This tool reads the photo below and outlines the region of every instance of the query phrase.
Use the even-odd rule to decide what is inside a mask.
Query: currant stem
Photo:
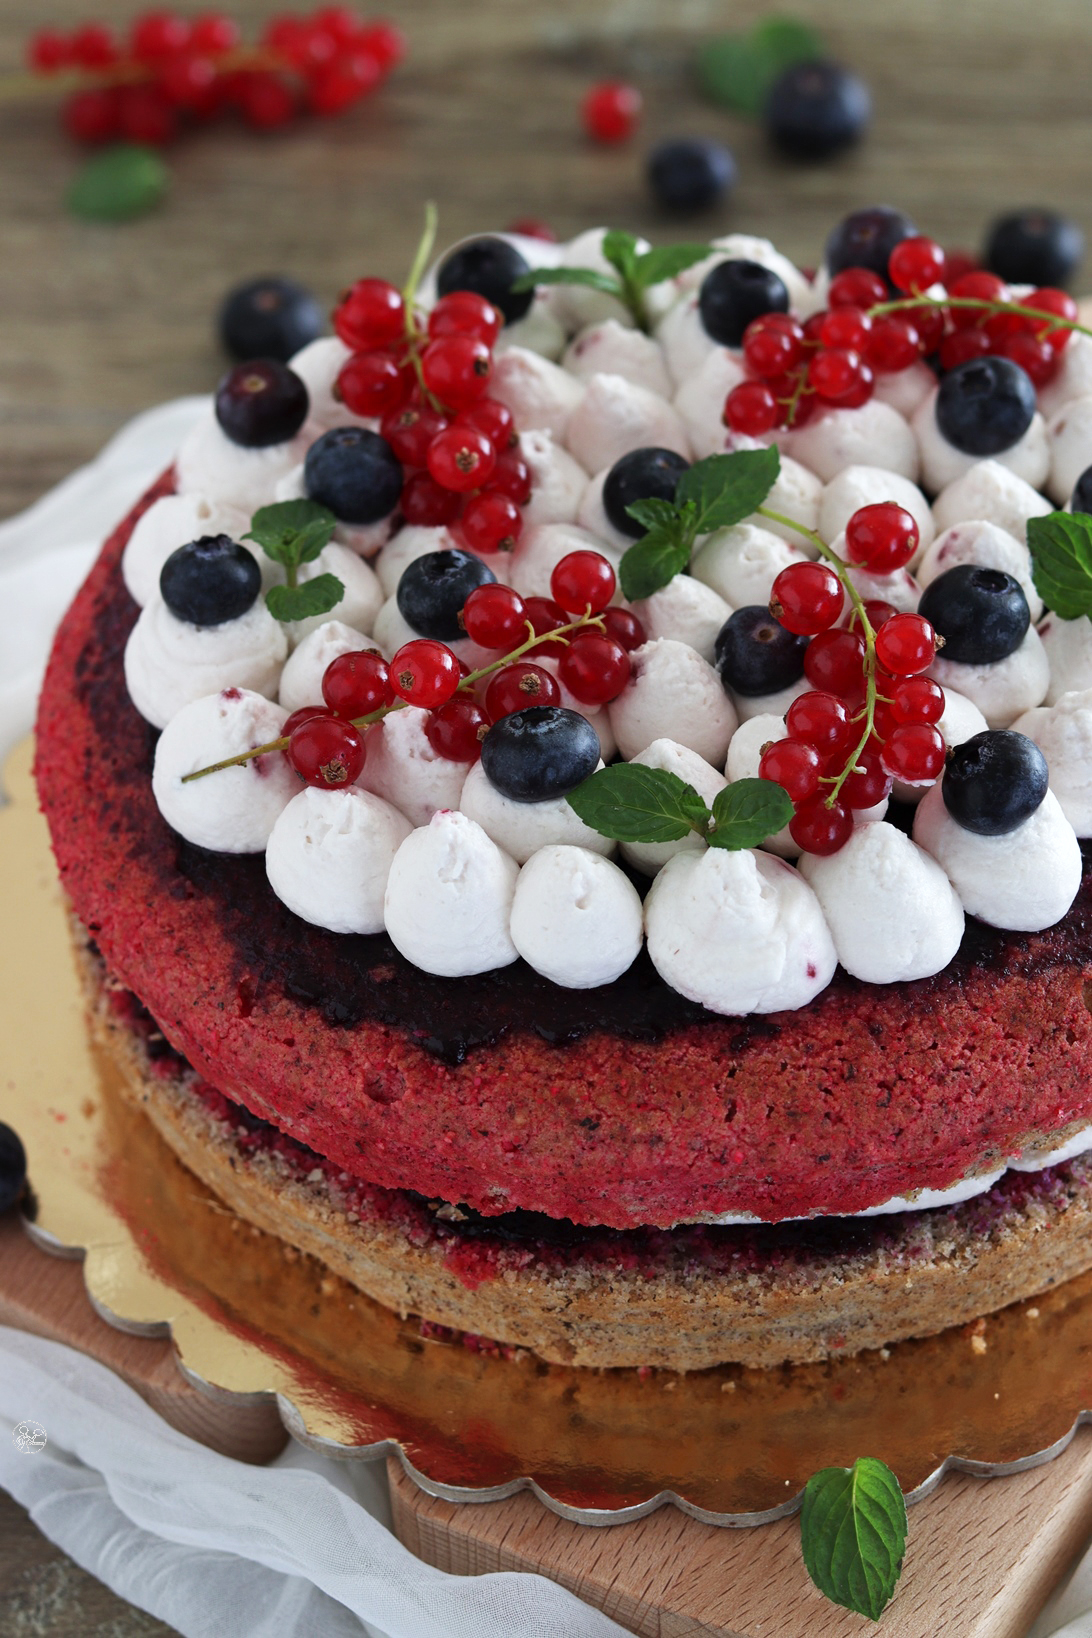
[[[960,308],[996,314],[1016,313],[1046,321],[1045,334],[1057,329],[1064,329],[1092,337],[1092,329],[1056,314],[1033,308],[1022,302],[1002,302],[981,298],[947,296],[943,298],[933,297],[923,292],[875,305],[868,310],[868,316],[874,318],[927,306],[935,309]]]
[[[854,771],[873,731],[877,697],[876,674],[876,634],[867,615],[863,599],[850,578],[846,564],[817,533],[786,515],[764,506],[758,506],[756,513],[793,530],[809,542],[832,568],[849,598],[860,624],[866,649],[865,662],[866,693],[861,736],[841,773],[835,777],[825,776],[822,783],[831,783],[831,789],[826,798],[826,807],[833,807],[850,773]]]
[[[438,224],[438,210],[433,200],[425,203],[425,224],[406,283],[402,290],[405,318],[405,336],[409,356],[422,396],[434,412],[441,413],[444,406],[427,387],[424,379],[421,353],[428,334],[420,328],[416,311],[417,291],[435,244]]]
[[[0,78],[0,104],[40,97],[65,95],[84,90],[104,89],[127,84],[151,84],[157,77],[156,71],[144,63],[124,62],[95,70],[78,69],[51,73],[17,73]],[[241,71],[289,71],[293,65],[277,52],[261,46],[240,46],[209,56],[218,73]]]

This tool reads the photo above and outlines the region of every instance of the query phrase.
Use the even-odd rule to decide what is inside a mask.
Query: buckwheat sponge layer
[[[182,842],[159,817],[149,783],[155,736],[129,703],[122,672],[123,647],[137,615],[117,567],[139,511],[173,486],[168,473],[111,538],[59,630],[44,686],[38,725],[37,779],[65,889],[112,973],[139,997],[199,1077],[363,1182],[466,1204],[489,1216],[519,1209],[621,1230],[743,1210],[768,1218],[851,1213],[924,1187],[941,1188],[1092,1119],[1092,880],[1088,874],[1069,916],[1042,935],[1004,934],[972,922],[952,966],[930,980],[878,988],[842,975],[806,1010],[740,1020],[715,1017],[669,990],[643,955],[620,981],[590,992],[560,990],[520,963],[476,979],[440,980],[413,969],[386,939],[332,935],[298,920],[268,890],[262,858],[210,854]]]

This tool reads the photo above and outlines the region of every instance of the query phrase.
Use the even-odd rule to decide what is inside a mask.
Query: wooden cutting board
[[[395,1531],[406,1546],[424,1560],[452,1573],[475,1574],[500,1570],[536,1571],[562,1583],[642,1638],[846,1638],[876,1630],[867,1620],[837,1609],[814,1591],[803,1569],[796,1518],[753,1529],[731,1530],[700,1524],[669,1505],[641,1521],[599,1528],[561,1520],[527,1492],[501,1502],[457,1505],[429,1496],[391,1456],[388,1465]],[[895,1599],[882,1618],[882,1638],[1021,1638],[1092,1529],[1092,1432],[1084,1427],[1061,1457],[1022,1474],[993,1481],[949,1474],[933,1494],[912,1508],[906,1568]],[[47,1255],[32,1245],[11,1213],[0,1221],[0,1322],[69,1344],[118,1372],[167,1422],[212,1448],[246,1462],[267,1462],[283,1448],[287,1436],[270,1397],[233,1395],[192,1385],[180,1371],[168,1336],[134,1336],[103,1321],[85,1294],[80,1262]]]

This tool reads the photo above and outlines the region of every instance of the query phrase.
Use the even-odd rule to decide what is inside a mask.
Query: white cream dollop
[[[360,652],[375,645],[358,631],[338,620],[327,619],[313,631],[307,634],[288,658],[280,677],[278,699],[283,708],[290,713],[306,706],[323,704],[322,681],[327,668],[333,660],[347,653]]]
[[[541,802],[517,802],[505,796],[490,783],[479,760],[467,771],[458,806],[471,818],[502,848],[522,865],[539,849],[552,845],[569,845],[605,856],[612,854],[616,843],[588,827],[564,797]]]
[[[518,952],[540,975],[565,988],[586,989],[612,982],[631,966],[641,948],[643,933],[641,898],[621,869],[599,854],[578,846],[550,845],[535,852],[521,869],[512,906],[510,932]]]
[[[508,930],[519,868],[470,817],[456,811],[439,811],[426,826],[413,830],[397,850],[388,876],[384,904],[384,920],[389,937],[403,956],[422,970],[443,977],[468,976],[511,964],[519,955]]]
[[[763,525],[741,524],[711,532],[691,560],[691,575],[717,593],[733,609],[769,603],[774,578],[790,564],[808,560],[806,553]]]
[[[226,436],[211,409],[190,428],[175,461],[177,489],[180,494],[195,492],[212,501],[234,506],[250,517],[256,510],[275,501],[278,483],[303,461],[307,449],[319,429],[313,424],[307,423],[292,440],[266,447],[250,448],[235,443]]]
[[[282,903],[308,923],[338,933],[372,935],[383,930],[383,905],[387,879],[395,854],[412,829],[408,820],[389,804],[356,786],[334,791],[305,786],[280,813],[270,835],[266,852],[266,871],[272,889]]]
[[[701,459],[730,447],[732,435],[724,422],[724,406],[728,394],[747,378],[739,356],[725,348],[717,348],[708,353],[699,369],[684,379],[674,396],[674,407],[683,424],[695,458]]]
[[[1092,687],[1092,621],[1086,616],[1065,620],[1050,612],[1038,628],[1050,668],[1050,685],[1044,702],[1049,705],[1055,704],[1065,693],[1083,691]]]
[[[1050,667],[1044,647],[1035,627],[1031,625],[1018,649],[1003,659],[992,663],[974,664],[945,660],[941,651],[926,674],[945,687],[953,689],[970,699],[982,712],[990,728],[1006,728],[1022,713],[1040,704],[1046,697],[1050,679]]]
[[[651,596],[632,603],[632,609],[641,622],[649,639],[670,638],[687,644],[698,652],[708,663],[713,664],[715,639],[732,612],[731,606],[708,583],[681,572]]]
[[[596,374],[589,379],[582,399],[569,415],[564,441],[571,454],[589,473],[611,467],[623,456],[635,450],[648,447],[667,448],[689,460],[691,451],[685,428],[676,410],[664,399],[620,375]]]
[[[344,589],[341,597],[331,610],[289,623],[287,627],[290,642],[295,645],[332,618],[365,634],[370,634],[383,602],[381,585],[374,570],[351,549],[332,541],[310,562],[301,565],[298,571],[298,582],[303,584],[324,574],[331,574],[340,581]]]
[[[852,976],[868,983],[885,984],[920,979],[941,971],[954,958],[963,935],[965,920],[961,901],[943,869],[923,849],[889,823],[879,822],[856,825],[847,843],[831,856],[803,855],[798,868],[815,892],[834,940],[839,962]]]
[[[943,802],[942,780],[931,788],[916,810],[913,831],[914,840],[933,856],[952,882],[967,912],[990,924],[1008,930],[1035,932],[1053,925],[1068,911],[1080,885],[1083,864],[1076,836],[1054,793],[1049,788],[1039,808],[1015,830],[999,836],[983,836],[964,829],[952,818]]]
[[[1053,706],[1037,708],[1018,718],[1012,725],[1014,731],[1026,735],[1038,744],[1047,761],[1050,787],[1078,837],[1092,837],[1092,689],[1064,694]]]
[[[845,468],[854,465],[868,465],[899,474],[910,481],[917,482],[920,466],[918,448],[910,427],[899,413],[881,400],[873,398],[860,408],[827,410],[819,413],[801,428],[791,432],[790,447],[793,458],[807,466],[828,484]]]
[[[283,627],[275,620],[260,597],[241,617],[212,626],[200,627],[176,618],[158,594],[142,611],[125,645],[124,666],[126,685],[134,706],[155,727],[163,729],[183,706],[223,689],[236,687],[274,698],[288,647]]]
[[[164,820],[189,843],[222,853],[254,853],[263,851],[277,818],[300,788],[300,781],[279,750],[184,784],[185,776],[280,737],[286,713],[267,698],[248,690],[235,687],[191,701],[169,720],[157,743],[152,778],[153,795]]]
[[[832,980],[837,961],[834,944],[816,896],[796,870],[771,854],[710,848],[701,853],[681,852],[659,873],[644,903],[648,952],[659,974],[678,992],[719,1014],[740,1015],[798,1009],[808,1003]]]
[[[519,432],[541,428],[549,431],[556,440],[562,441],[570,415],[584,396],[584,384],[558,365],[525,348],[513,346],[496,359],[490,385],[490,394],[509,408]]]
[[[161,571],[168,557],[177,549],[202,537],[224,534],[239,543],[250,528],[249,515],[238,508],[194,492],[161,496],[138,520],[123,553],[121,567],[127,589],[139,606],[144,607],[158,594]]]
[[[530,499],[522,508],[522,527],[524,531],[539,525],[575,522],[588,480],[587,473],[568,451],[557,442],[548,430],[536,429],[518,434],[518,453],[529,468],[533,488]]]
[[[621,376],[664,399],[671,398],[673,389],[660,346],[654,339],[636,328],[624,326],[616,319],[606,319],[581,330],[566,349],[562,362],[571,373],[583,379],[603,373]]]
[[[862,507],[885,502],[893,502],[908,511],[918,525],[919,541],[913,556],[905,566],[912,573],[934,540],[935,528],[930,507],[922,491],[901,474],[874,466],[856,464],[847,467],[825,485],[819,511],[818,533],[828,543],[844,531],[851,516]]]
[[[1045,515],[1052,510],[1051,504],[1028,483],[997,460],[988,459],[979,461],[945,487],[933,503],[933,513],[937,534],[942,533],[958,523],[981,521],[992,523],[1020,541],[1026,539],[1026,521],[1032,517]]]
[[[457,808],[466,772],[466,764],[441,757],[432,748],[425,732],[430,712],[415,707],[408,706],[391,712],[367,733],[365,766],[357,782],[362,788],[382,798],[401,811],[416,826],[426,826],[436,810]]]
[[[1049,495],[1061,507],[1068,503],[1079,478],[1092,463],[1092,391],[1068,402],[1052,417],[1047,430],[1050,444],[1050,474],[1045,486]]]
[[[716,670],[688,645],[665,637],[647,642],[631,653],[632,674],[629,683],[608,707],[613,732],[623,757],[630,760],[658,739],[674,738],[713,765],[722,764],[738,720],[735,709],[725,693]]]
[[[727,782],[724,776],[695,752],[673,740],[664,738],[657,740],[630,760],[635,764],[672,773],[694,788],[711,810],[716,798]],[[644,843],[622,842],[621,853],[626,862],[646,875],[653,876],[676,854],[683,851],[701,851],[706,843],[694,832],[677,841],[664,843]]]

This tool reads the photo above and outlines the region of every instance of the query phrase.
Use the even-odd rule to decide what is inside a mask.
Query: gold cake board
[[[56,880],[30,782],[28,746],[4,770],[11,803],[0,815],[0,1114],[20,1130],[30,1151],[36,1238],[68,1256],[51,1256],[27,1239],[14,1213],[0,1221],[0,1320],[72,1345],[113,1368],[174,1426],[229,1456],[267,1461],[284,1445],[284,1421],[307,1442],[340,1454],[387,1455],[396,1530],[405,1544],[429,1562],[461,1574],[516,1568],[551,1575],[636,1633],[669,1638],[848,1638],[873,1626],[826,1603],[806,1580],[795,1517],[744,1530],[718,1528],[669,1505],[634,1518],[644,1499],[673,1490],[711,1516],[737,1518],[793,1496],[813,1467],[863,1454],[889,1455],[907,1490],[926,1489],[949,1453],[986,1467],[1055,1458],[997,1481],[952,1471],[913,1508],[906,1572],[882,1626],[892,1638],[1020,1638],[1092,1527],[1092,1435],[1082,1426],[1065,1449],[1076,1418],[1092,1408],[1092,1276],[990,1319],[987,1339],[961,1331],[854,1360],[778,1373],[584,1373],[475,1355],[455,1344],[426,1346],[413,1324],[386,1313],[282,1244],[235,1220],[169,1152],[143,1116],[118,1102],[90,1059]],[[516,1475],[535,1476],[550,1507],[526,1490],[492,1500]]]

